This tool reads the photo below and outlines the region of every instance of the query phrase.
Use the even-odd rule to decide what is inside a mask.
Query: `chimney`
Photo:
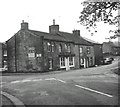
[[[56,25],[55,23],[55,19],[53,19],[53,25],[49,26],[49,33],[50,33],[54,34],[59,32],[59,25]]]
[[[21,30],[28,30],[28,23],[26,21],[25,23],[23,19],[21,25]]]
[[[73,30],[73,34],[79,36],[80,36],[80,30]]]

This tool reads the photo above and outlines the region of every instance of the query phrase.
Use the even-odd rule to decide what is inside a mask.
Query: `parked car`
[[[8,68],[6,67],[2,68],[0,68],[0,72],[3,72],[8,70]]]
[[[105,58],[104,61],[103,65],[104,64],[111,64],[114,59],[112,58]]]

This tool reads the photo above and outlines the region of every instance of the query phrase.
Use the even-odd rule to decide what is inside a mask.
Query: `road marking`
[[[35,82],[36,81],[41,81],[43,79],[35,79],[31,80]]]
[[[44,80],[57,80],[54,78],[47,78]]]
[[[11,84],[22,82],[20,81],[12,81]]]
[[[60,79],[55,79],[58,81],[63,82],[61,83],[65,83],[67,82]]]
[[[75,86],[89,91],[97,93],[103,95],[110,97],[114,97],[113,96],[102,92],[98,91],[85,87],[79,85],[75,85]]]
[[[5,84],[7,82],[0,82],[0,84]]]
[[[33,80],[29,80],[28,79],[20,81],[24,83],[25,82],[29,82]]]

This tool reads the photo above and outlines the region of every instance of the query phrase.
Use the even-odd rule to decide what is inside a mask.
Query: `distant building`
[[[120,55],[120,46],[116,46],[113,42],[103,42],[103,52],[104,56],[115,55]]]
[[[3,67],[7,66],[7,49],[5,43],[0,43],[0,68],[4,68]]]
[[[8,58],[7,56],[8,64],[8,71],[11,72],[42,72],[54,70],[62,70],[60,69],[67,70],[81,68],[85,68],[96,65],[95,64],[95,60],[93,44],[89,43],[89,42],[82,38],[80,38],[80,31],[78,30],[74,30],[73,33],[71,33],[63,32],[59,31],[59,25],[56,25],[54,20],[53,22],[53,25],[49,26],[49,33],[42,32],[40,31],[30,30],[28,24],[28,23],[23,21],[21,24],[21,29],[13,36],[6,42],[7,46],[7,52]]]
[[[102,46],[104,45],[97,42],[84,37],[83,38],[93,45],[94,49],[95,61],[95,65],[99,65],[103,64],[103,47]]]
[[[6,43],[3,43],[3,49],[2,47],[3,55],[3,67],[7,67],[7,47]]]

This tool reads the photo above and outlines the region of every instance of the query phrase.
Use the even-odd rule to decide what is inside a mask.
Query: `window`
[[[89,59],[90,66],[94,65],[93,64],[93,58],[91,56]]]
[[[74,57],[69,57],[69,66],[74,66]]]
[[[35,48],[33,47],[29,47],[28,57],[30,58],[34,58],[35,56]]]
[[[49,41],[47,44],[48,48],[48,52],[51,52],[51,43]]]
[[[44,51],[47,51],[47,47],[46,42],[43,43],[44,47]]]
[[[84,59],[82,57],[80,61],[82,65],[83,63],[84,65]]]
[[[68,44],[67,49],[68,52],[70,52],[70,44]]]
[[[83,52],[83,47],[80,47],[79,50],[80,54],[84,53]]]
[[[67,44],[65,44],[65,50],[67,50]]]
[[[54,52],[54,46],[55,46],[53,42],[49,42],[47,43],[48,51],[49,52]]]
[[[70,52],[70,47],[71,49],[70,44],[65,44],[65,50],[68,52]]]
[[[62,52],[62,45],[60,43],[59,48],[59,52]]]
[[[87,47],[87,54],[90,54],[90,47]]]
[[[65,68],[65,57],[60,57],[60,68]]]
[[[51,70],[53,67],[53,60],[51,59],[49,59],[49,69]]]
[[[51,43],[51,51],[54,52],[54,43]]]

